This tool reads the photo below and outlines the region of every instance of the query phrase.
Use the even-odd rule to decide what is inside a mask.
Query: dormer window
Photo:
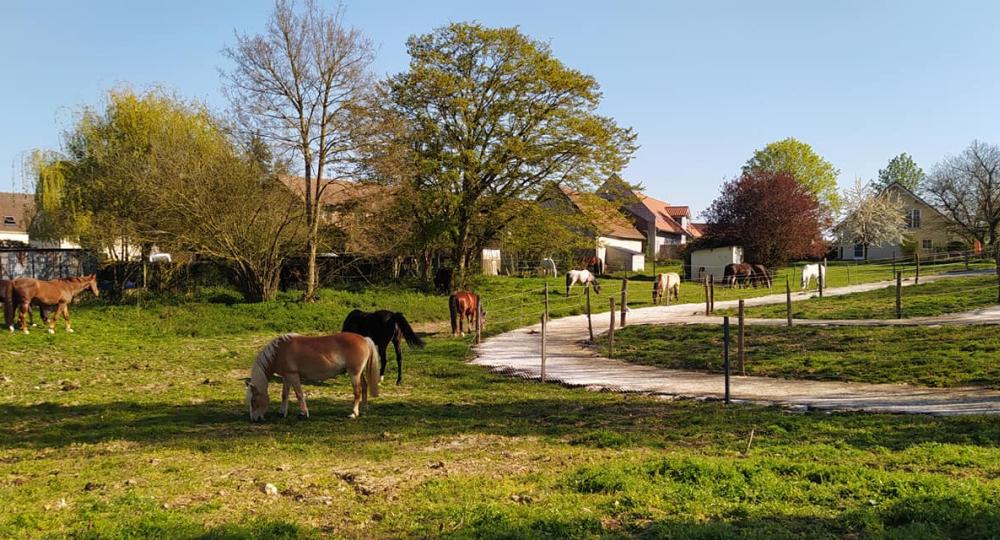
[[[4,216],[3,223],[5,227],[15,227],[16,225],[16,221],[14,217],[12,216]]]

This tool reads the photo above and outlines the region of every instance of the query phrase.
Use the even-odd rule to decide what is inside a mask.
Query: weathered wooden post
[[[730,357],[729,353],[730,339],[730,323],[729,316],[725,316],[723,322],[724,339],[723,342],[724,369],[725,388],[724,395],[724,403],[729,404],[730,402]]]
[[[920,260],[919,251],[915,251],[914,253],[915,257],[915,266],[916,264],[915,273],[915,279],[914,284],[919,284],[920,272]]]
[[[703,279],[705,300],[705,316],[710,315],[710,310],[709,287],[709,278],[706,274]]]
[[[547,313],[543,313],[541,317],[541,357],[540,380],[544,383],[546,379],[546,335],[547,317]]]
[[[615,327],[615,302],[614,297],[609,298],[610,302],[610,324],[609,329],[608,352],[608,358],[613,358],[614,333]]]
[[[709,275],[709,290],[710,308],[710,312],[714,315],[714,275]]]
[[[893,250],[892,255],[892,270],[894,276],[897,272],[896,267],[896,254],[895,250]]]
[[[963,256],[965,271],[969,271],[969,255],[968,251],[963,252]]]
[[[587,315],[588,329],[590,341],[592,344],[594,341],[594,337],[592,323],[591,299],[590,290],[589,284],[585,289],[586,299],[586,309]]]
[[[482,314],[482,303],[480,295],[476,295],[476,310],[475,314],[476,324],[476,329],[475,342],[477,345],[481,344]]]
[[[789,327],[793,326],[792,319],[792,304],[789,278],[786,274],[786,303],[787,325]]]
[[[621,312],[620,317],[620,327],[624,328],[626,324],[627,304],[627,296],[628,284],[629,282],[627,278],[622,279],[621,300],[621,304],[620,308]]]
[[[996,265],[996,272],[998,283],[998,297],[997,302],[1000,303],[1000,244],[998,244],[996,253],[995,257]]]
[[[851,284],[851,267],[849,263],[846,267],[847,269],[847,283],[849,287]]]
[[[739,372],[743,375],[745,375],[745,351],[744,347],[745,329],[745,309],[744,300],[740,299],[738,303],[738,324],[737,347],[737,364]]]
[[[902,275],[902,272],[897,272],[896,277],[896,319],[902,319],[901,302]]]
[[[549,289],[547,281],[544,285],[544,315],[548,320],[549,312]],[[589,285],[584,285],[585,288],[589,287]]]

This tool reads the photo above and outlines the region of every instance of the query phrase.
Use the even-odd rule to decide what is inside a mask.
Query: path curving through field
[[[730,381],[733,401],[786,406],[801,409],[836,410],[856,410],[881,413],[914,413],[947,415],[970,414],[1000,414],[1000,391],[980,388],[930,388],[901,384],[876,384],[786,379],[733,375]],[[566,385],[615,392],[636,392],[675,398],[722,399],[724,391],[722,374],[666,369],[629,363],[600,356],[586,345],[588,334],[585,314],[550,320],[548,325],[546,379]],[[487,338],[477,349],[473,364],[485,366],[500,373],[527,378],[540,379],[540,325],[534,325]],[[704,304],[681,304],[634,309],[628,313],[627,324],[676,324],[721,322],[721,318],[698,315]],[[917,324],[967,324],[1000,323],[1000,308],[988,308],[974,312],[896,321],[798,321],[799,324],[834,325],[842,323],[854,325]],[[824,290],[824,296],[842,295],[894,286],[894,282],[880,282]],[[780,303],[786,301],[784,293],[745,299],[746,306]],[[593,316],[595,329],[606,332],[609,317],[608,312]],[[784,324],[782,319],[747,319],[753,324]],[[925,277],[924,282],[970,275],[963,273]],[[716,309],[736,308],[737,301],[716,302]],[[802,300],[816,293],[793,293],[793,299]]]

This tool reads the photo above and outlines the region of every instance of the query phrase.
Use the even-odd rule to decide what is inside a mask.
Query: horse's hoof
[[[54,329],[51,329],[51,328],[46,331],[51,334],[55,334],[55,333]]]
[[[397,386],[402,384],[402,380],[401,379],[397,379],[396,384]]]
[[[26,335],[28,335],[30,332],[29,331],[25,329],[24,331],[23,329],[23,333]]]
[[[384,376],[380,376],[379,381],[381,384],[384,380]]]
[[[309,417],[308,413],[300,412],[299,412],[297,416],[300,419],[308,419]]]
[[[37,327],[37,323],[32,323],[31,326],[33,327]]]
[[[351,419],[355,419],[359,416],[357,414],[353,413],[351,414],[350,414],[348,418]]]
[[[69,328],[68,329],[67,327],[66,332],[73,333],[74,331],[73,329]]]

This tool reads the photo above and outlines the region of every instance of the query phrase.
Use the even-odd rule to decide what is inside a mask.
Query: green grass
[[[931,316],[967,311],[997,305],[997,279],[993,274],[971,277],[953,278],[903,287],[901,291],[902,314],[904,318]],[[805,319],[887,319],[896,318],[895,301],[895,286],[882,289],[845,295],[820,298],[816,297],[792,303],[792,314],[794,318]],[[771,318],[786,318],[786,307],[783,303],[746,308],[746,317]],[[717,310],[719,315],[735,315],[735,310]]]
[[[745,329],[745,366],[747,375],[877,383],[908,383],[935,387],[974,386],[1000,387],[1000,334],[995,326],[882,327],[751,326]],[[667,368],[722,372],[723,329],[717,325],[633,325],[615,332],[615,356],[628,361]],[[735,337],[732,337],[732,358],[735,366]],[[598,339],[600,347],[606,347],[606,335]]]
[[[93,302],[73,307],[75,334],[0,335],[0,537],[174,538],[381,537],[513,538],[532,537],[775,537],[867,535],[897,537],[987,536],[1000,528],[1000,426],[993,417],[956,418],[851,414],[790,414],[771,408],[657,400],[638,396],[591,392],[494,375],[466,363],[469,342],[435,335],[421,351],[407,350],[403,386],[387,385],[360,420],[349,421],[350,389],[344,378],[307,386],[313,418],[249,423],[242,403],[243,381],[256,350],[279,331],[333,332],[349,309],[383,307],[404,311],[421,331],[440,330],[447,317],[446,297],[392,287],[350,291],[323,291],[321,302],[302,306],[291,293],[267,305],[242,305],[220,290],[190,297],[132,299],[135,305],[109,306]],[[533,322],[540,311],[541,279],[495,278],[476,285],[501,330],[504,307]],[[550,299],[553,314],[569,314],[583,305],[578,288],[570,300]],[[266,482],[278,486],[278,496],[263,493]],[[756,432],[752,448],[744,455],[750,429]]]

